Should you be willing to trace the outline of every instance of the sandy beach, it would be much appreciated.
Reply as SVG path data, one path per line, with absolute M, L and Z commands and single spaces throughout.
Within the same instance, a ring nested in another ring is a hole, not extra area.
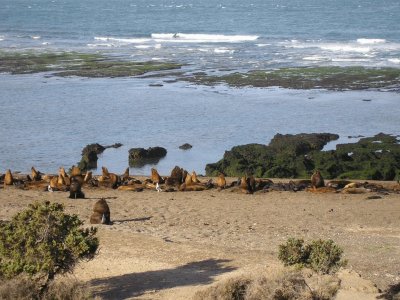
M 368 284 L 353 283 L 348 289 L 363 299 L 375 299 L 376 291 L 366 288 L 375 285 L 383 291 L 400 282 L 400 194 L 393 193 L 382 195 L 380 199 L 366 199 L 376 193 L 360 194 L 293 192 L 277 191 L 248 195 L 234 192 L 230 189 L 219 191 L 215 189 L 199 192 L 185 192 L 159 193 L 154 190 L 145 190 L 141 192 L 123 191 L 83 186 L 87 199 L 69 199 L 67 192 L 50 192 L 18 189 L 14 187 L 0 188 L 0 220 L 7 220 L 34 201 L 48 200 L 65 204 L 66 213 L 78 214 L 88 227 L 93 205 L 102 196 L 110 205 L 112 225 L 97 225 L 100 244 L 99 253 L 92 261 L 79 263 L 72 276 L 91 285 L 95 294 L 104 299 L 190 299 L 196 291 L 225 278 L 256 270 L 272 270 L 283 266 L 278 259 L 278 246 L 291 237 L 303 238 L 307 241 L 318 239 L 333 239 L 344 251 L 344 258 L 348 260 L 348 269 L 361 275 L 363 280 L 368 280 Z M 348 299 L 356 299 L 354 295 Z

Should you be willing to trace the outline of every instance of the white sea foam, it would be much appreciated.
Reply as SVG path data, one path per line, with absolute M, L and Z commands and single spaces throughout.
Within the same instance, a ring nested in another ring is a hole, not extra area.
M 310 56 L 304 57 L 301 59 L 308 61 L 325 61 L 329 60 L 329 58 L 322 56 L 314 55 L 316 56 Z
M 384 39 L 375 39 L 363 38 L 359 38 L 358 40 L 357 38 L 357 43 L 363 45 L 375 44 L 379 44 L 386 43 L 386 40 Z
M 368 62 L 372 61 L 370 59 L 356 58 L 332 58 L 332 62 Z
M 400 64 L 400 59 L 398 58 L 392 58 L 387 60 L 389 61 L 387 62 L 395 63 L 396 64 Z
M 138 45 L 136 46 L 135 47 L 135 48 L 140 49 L 148 49 L 152 47 L 149 45 Z
M 234 52 L 234 50 L 223 47 L 221 48 L 216 48 L 215 47 L 214 52 L 220 54 L 226 53 L 233 54 Z
M 371 51 L 371 48 L 369 47 L 363 47 L 356 45 L 349 44 L 335 43 L 330 43 L 328 44 L 323 44 L 319 45 L 319 48 L 323 49 L 321 50 L 326 50 L 334 52 L 349 52 L 366 53 Z
M 264 47 L 272 45 L 270 44 L 256 44 L 256 46 L 260 47 Z
M 229 35 L 207 34 L 196 34 L 174 33 L 154 33 L 150 35 L 153 39 L 158 40 L 172 42 L 184 42 L 188 43 L 192 42 L 199 43 L 203 42 L 206 43 L 213 42 L 218 43 L 225 42 L 229 43 L 238 42 L 252 41 L 257 40 L 259 36 L 253 35 Z
M 96 44 L 87 44 L 88 47 L 112 47 L 116 46 L 114 44 L 104 43 L 98 43 Z
M 41 36 L 31 36 L 32 39 L 36 40 L 41 38 Z
M 93 39 L 97 40 L 102 41 L 114 42 L 126 44 L 145 43 L 151 41 L 151 39 L 145 38 L 124 38 L 106 37 L 96 37 Z

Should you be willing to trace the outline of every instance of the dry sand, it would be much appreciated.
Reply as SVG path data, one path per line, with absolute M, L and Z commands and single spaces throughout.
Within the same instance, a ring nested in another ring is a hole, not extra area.
M 363 280 L 356 275 L 344 283 L 348 286 L 339 299 L 374 299 L 377 294 L 369 280 L 383 290 L 400 282 L 400 195 L 391 193 L 373 201 L 366 198 L 372 194 L 345 194 L 337 193 L 315 194 L 307 192 L 272 192 L 249 195 L 237 193 L 230 190 L 216 191 L 158 193 L 152 190 L 137 192 L 83 187 L 87 199 L 71 200 L 66 192 L 23 191 L 14 187 L 0 188 L 0 219 L 8 219 L 35 200 L 49 200 L 65 204 L 66 212 L 77 214 L 88 226 L 93 204 L 101 197 L 105 197 L 110 207 L 113 225 L 97 225 L 100 242 L 99 252 L 94 260 L 80 263 L 73 275 L 80 280 L 90 282 L 96 294 L 105 299 L 190 299 L 197 290 L 228 277 L 262 268 L 271 269 L 282 266 L 278 259 L 278 246 L 291 237 L 303 238 L 307 241 L 320 238 L 333 240 L 344 249 L 344 256 L 348 261 L 348 268 L 362 275 Z

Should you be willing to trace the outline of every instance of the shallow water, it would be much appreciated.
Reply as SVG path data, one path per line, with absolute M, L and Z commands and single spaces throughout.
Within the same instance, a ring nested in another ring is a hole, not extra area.
M 100 157 L 98 166 L 107 166 L 111 172 L 121 173 L 128 165 L 128 149 L 135 147 L 163 146 L 169 153 L 156 166 L 160 173 L 167 175 L 175 165 L 204 174 L 205 164 L 218 161 L 228 149 L 236 145 L 251 143 L 268 143 L 276 133 L 327 132 L 338 133 L 341 137 L 340 142 L 356 141 L 356 139 L 349 140 L 347 136 L 363 135 L 368 136 L 381 132 L 399 135 L 400 98 L 398 93 L 371 91 L 355 91 L 337 92 L 321 90 L 291 90 L 276 88 L 263 89 L 253 88 L 230 88 L 225 86 L 207 87 L 178 82 L 150 88 L 149 84 L 159 82 L 153 79 L 117 78 L 96 79 L 45 77 L 41 74 L 20 76 L 0 75 L 0 117 L 2 125 L 0 129 L 0 173 L 9 168 L 15 171 L 28 172 L 32 165 L 43 172 L 56 172 L 59 166 L 69 167 L 79 161 L 82 148 L 88 144 L 97 142 L 103 145 L 110 145 L 120 141 L 124 146 L 118 149 L 107 149 Z M 139 169 L 131 168 L 131 174 L 150 174 L 151 164 Z M 194 147 L 186 152 L 177 148 L 184 143 L 191 143 Z

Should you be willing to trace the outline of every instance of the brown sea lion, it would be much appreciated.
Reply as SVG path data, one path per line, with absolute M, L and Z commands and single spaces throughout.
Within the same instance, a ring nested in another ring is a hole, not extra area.
M 176 179 L 179 184 L 183 182 L 183 179 L 186 177 L 183 177 L 183 169 L 178 166 L 175 166 L 173 170 L 171 172 L 170 178 Z
M 102 176 L 105 178 L 109 177 L 109 172 L 107 168 L 103 166 L 102 167 Z
M 31 172 L 31 179 L 34 181 L 40 181 L 42 178 L 40 171 L 39 173 L 32 165 Z
M 84 199 L 85 197 L 85 196 L 81 189 L 81 184 L 79 180 L 74 176 L 75 177 L 71 177 L 70 193 L 69 198 L 73 199 L 77 199 L 81 198 Z
M 97 201 L 94 205 L 93 210 L 93 212 L 90 218 L 90 223 L 93 224 L 107 224 L 107 225 L 111 223 L 110 218 L 110 210 L 108 205 L 105 199 L 101 197 L 101 199 Z
M 179 190 L 180 191 L 203 191 L 207 189 L 208 188 L 204 185 L 194 184 L 188 185 L 185 183 L 184 183 L 180 185 Z
M 165 182 L 164 181 L 155 168 L 152 168 L 151 171 L 151 179 L 153 183 L 157 183 L 161 184 Z
M 69 186 L 71 183 L 70 178 L 63 167 L 60 167 L 59 170 L 59 177 L 58 175 L 59 181 L 59 185 L 64 185 Z
M 246 194 L 251 194 L 252 192 L 252 190 L 249 184 L 249 180 L 248 180 L 247 176 L 243 176 L 240 181 L 240 191 Z
M 50 179 L 49 186 L 51 189 L 52 190 L 57 190 L 58 188 L 58 186 L 59 176 L 54 176 L 54 177 Z
M 71 177 L 76 176 L 78 176 L 82 175 L 80 168 L 74 165 L 71 168 Z
M 130 167 L 126 168 L 126 169 L 123 175 L 121 176 L 123 181 L 124 181 L 124 182 L 129 180 L 130 179 L 129 168 Z
M 10 170 L 11 169 L 8 169 L 5 174 L 4 181 L 4 185 L 13 185 L 14 181 L 13 175 L 12 174 Z
M 193 171 L 191 177 L 193 183 L 200 183 L 200 180 L 198 180 L 197 175 L 195 171 Z
M 121 181 L 119 176 L 113 173 L 109 173 L 110 184 L 111 188 L 116 189 L 120 185 Z
M 320 188 L 325 186 L 323 177 L 322 176 L 319 170 L 316 170 L 312 176 L 311 177 L 311 186 L 313 189 Z
M 220 174 L 216 181 L 217 187 L 220 189 L 224 189 L 226 186 L 226 181 L 225 177 L 223 173 L 220 173 Z
M 192 177 L 189 173 L 188 175 L 187 173 L 184 183 L 186 186 L 186 187 L 191 185 L 195 182 L 192 181 Z

